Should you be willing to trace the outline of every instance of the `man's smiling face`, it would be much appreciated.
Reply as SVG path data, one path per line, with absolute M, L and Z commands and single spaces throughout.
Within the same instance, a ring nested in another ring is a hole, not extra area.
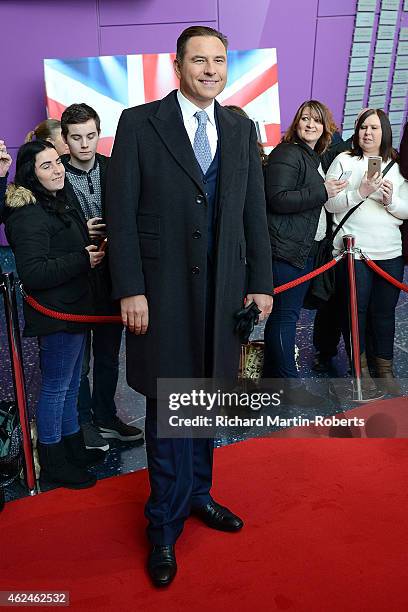
M 227 63 L 226 50 L 221 40 L 214 36 L 197 36 L 189 39 L 186 45 L 184 56 L 181 62 L 175 60 L 175 71 L 180 80 L 180 90 L 184 96 L 199 107 L 204 109 L 210 105 L 212 101 L 224 88 L 226 84 L 227 74 Z

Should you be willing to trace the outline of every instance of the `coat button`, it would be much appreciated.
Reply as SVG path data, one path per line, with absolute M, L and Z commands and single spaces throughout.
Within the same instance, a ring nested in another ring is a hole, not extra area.
M 201 195 L 197 195 L 195 200 L 197 204 L 203 204 L 205 200 L 203 196 Z
M 195 230 L 192 235 L 192 236 L 194 239 L 198 239 L 201 238 L 202 235 L 200 230 Z
M 191 273 L 194 275 L 198 275 L 200 272 L 200 268 L 196 266 L 191 269 Z

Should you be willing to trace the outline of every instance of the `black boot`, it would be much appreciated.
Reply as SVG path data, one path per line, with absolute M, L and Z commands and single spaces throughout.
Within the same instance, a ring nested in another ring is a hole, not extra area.
M 41 478 L 62 487 L 73 489 L 78 489 L 91 487 L 96 484 L 96 477 L 84 470 L 68 462 L 63 441 L 53 444 L 42 444 L 39 441 L 37 445 L 41 470 Z
M 106 456 L 104 451 L 97 449 L 87 449 L 84 442 L 82 431 L 80 430 L 76 433 L 68 436 L 64 436 L 63 440 L 65 448 L 66 456 L 69 462 L 79 467 L 83 468 L 103 462 Z

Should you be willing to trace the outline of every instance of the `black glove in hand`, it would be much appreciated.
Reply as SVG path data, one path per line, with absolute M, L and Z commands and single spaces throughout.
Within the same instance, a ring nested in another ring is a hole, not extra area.
M 237 321 L 235 327 L 235 332 L 240 336 L 242 344 L 247 344 L 250 336 L 255 326 L 259 321 L 259 315 L 261 314 L 261 310 L 259 310 L 255 302 L 251 302 L 248 306 L 236 312 L 234 316 Z

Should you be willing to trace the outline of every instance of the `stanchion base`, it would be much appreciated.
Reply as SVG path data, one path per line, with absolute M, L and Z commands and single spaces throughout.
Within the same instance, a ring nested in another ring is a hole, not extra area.
M 367 396 L 363 390 L 359 398 L 357 383 L 356 379 L 330 379 L 329 392 L 332 400 L 337 402 L 341 407 L 344 404 L 352 403 L 359 404 L 367 403 L 380 400 L 385 397 L 385 393 L 379 391 L 373 395 Z

